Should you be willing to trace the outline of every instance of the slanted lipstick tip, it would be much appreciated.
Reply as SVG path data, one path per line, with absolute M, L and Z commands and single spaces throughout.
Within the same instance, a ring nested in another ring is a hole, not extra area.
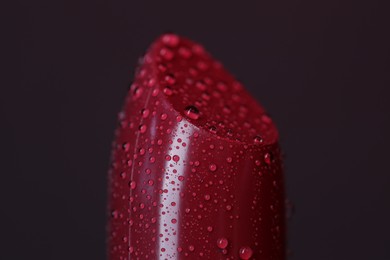
M 153 82 L 158 84 L 159 88 L 173 108 L 199 128 L 206 130 L 222 138 L 248 144 L 263 145 L 277 142 L 278 134 L 276 127 L 261 105 L 253 99 L 240 82 L 225 70 L 223 66 L 204 50 L 203 46 L 188 39 L 172 33 L 161 35 L 154 43 L 144 59 L 153 70 L 156 76 Z

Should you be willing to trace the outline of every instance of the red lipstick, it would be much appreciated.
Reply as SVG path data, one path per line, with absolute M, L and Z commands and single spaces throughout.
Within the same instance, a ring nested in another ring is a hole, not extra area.
M 109 174 L 109 206 L 110 214 L 108 238 L 108 254 L 110 260 L 117 259 L 255 259 L 280 260 L 285 259 L 285 224 L 283 175 L 277 128 L 262 107 L 254 100 L 237 80 L 232 76 L 198 44 L 173 34 L 165 34 L 155 41 L 141 61 L 123 109 L 119 116 L 119 125 L 113 145 L 112 164 Z

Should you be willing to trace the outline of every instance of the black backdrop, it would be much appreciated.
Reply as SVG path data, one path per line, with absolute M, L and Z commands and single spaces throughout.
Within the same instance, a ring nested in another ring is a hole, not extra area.
M 362 2 L 333 0 L 321 1 L 302 0 L 282 1 L 207 1 L 110 1 L 106 0 L 70 1 L 19 1 L 12 9 L 2 8 L 5 14 L 2 42 L 8 44 L 2 51 L 5 65 L 0 97 L 1 119 L 1 242 L 0 259 L 105 259 L 105 221 L 106 175 L 117 113 L 120 109 L 133 75 L 137 59 L 157 36 L 166 31 L 173 31 L 200 42 L 248 87 L 249 91 L 267 108 L 279 127 L 282 146 L 286 155 L 286 173 L 288 196 L 295 203 L 296 211 L 290 224 L 289 241 L 295 259 L 325 260 L 334 259 L 390 259 L 389 159 L 390 133 L 389 76 L 389 31 L 386 8 L 375 1 Z

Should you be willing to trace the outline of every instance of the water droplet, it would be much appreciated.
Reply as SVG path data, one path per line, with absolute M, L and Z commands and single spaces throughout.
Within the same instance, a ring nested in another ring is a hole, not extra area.
M 111 212 L 111 216 L 115 219 L 117 219 L 119 215 L 119 212 L 116 210 L 115 210 Z
M 133 191 L 136 187 L 136 182 L 134 181 L 130 181 L 129 186 Z
M 222 237 L 223 238 L 219 238 L 217 241 L 217 245 L 220 249 L 224 249 L 226 248 L 228 244 L 228 240 L 227 239 Z
M 217 170 L 217 165 L 215 164 L 211 164 L 209 167 L 210 171 L 214 171 L 213 172 Z
M 207 86 L 203 81 L 199 81 L 197 82 L 196 82 L 195 86 L 200 90 L 204 91 L 205 89 L 206 91 Z
M 177 155 L 175 155 L 171 158 L 173 158 L 173 161 L 178 162 L 180 159 L 181 158 Z
M 150 110 L 148 109 L 142 109 L 141 112 L 141 114 L 143 118 L 147 118 L 150 113 Z
M 195 247 L 192 245 L 191 245 L 188 247 L 189 251 L 192 251 L 190 252 L 194 251 Z
M 172 91 L 171 87 L 167 86 L 163 89 L 163 93 L 168 96 L 171 96 L 173 93 L 173 89 Z
M 221 82 L 220 82 L 218 83 L 217 84 L 217 88 L 221 91 L 225 92 L 227 89 L 227 85 L 225 83 Z
M 214 126 L 210 126 L 209 129 L 210 132 L 214 134 L 217 132 L 217 128 Z
M 159 71 L 164 72 L 166 72 L 167 68 L 168 67 L 164 64 L 159 64 L 158 67 Z
M 190 118 L 195 120 L 199 118 L 199 110 L 194 106 L 187 106 L 185 109 L 185 115 Z
M 135 87 L 133 91 L 133 96 L 135 99 L 139 98 L 142 94 L 143 90 L 140 88 L 139 87 Z
M 174 219 L 174 217 L 171 221 L 171 223 L 176 224 L 177 223 L 177 219 Z
M 164 113 L 162 114 L 161 115 L 161 120 L 166 120 L 168 116 L 166 115 L 168 114 Z
M 209 67 L 209 66 L 206 62 L 202 61 L 198 61 L 196 65 L 198 69 L 202 71 L 206 71 Z
M 150 80 L 149 78 L 148 84 L 147 82 L 148 87 L 152 87 L 155 86 L 156 82 L 156 79 L 155 78 L 151 78 Z
M 133 162 L 130 158 L 127 162 L 127 164 L 130 168 L 131 167 Z
M 147 152 L 146 151 L 144 148 L 140 148 L 139 150 L 139 154 L 142 155 L 143 155 Z
M 125 152 L 128 152 L 130 148 L 130 144 L 128 143 L 123 143 L 122 147 Z
M 262 137 L 258 135 L 254 137 L 254 142 L 257 143 L 262 143 L 263 141 Z
M 166 46 L 171 47 L 173 48 L 178 46 L 180 40 L 178 36 L 174 34 L 168 33 L 170 34 L 166 34 L 162 37 L 162 41 Z
M 185 59 L 189 59 L 192 55 L 191 51 L 188 48 L 184 47 L 180 47 L 178 51 L 179 55 L 183 58 Z
M 166 48 L 163 48 L 160 50 L 160 54 L 165 60 L 170 61 L 174 58 L 174 53 L 170 50 Z
M 158 95 L 159 91 L 158 87 L 157 89 L 156 87 L 152 92 L 152 96 L 156 97 Z
M 201 94 L 201 96 L 204 100 L 209 101 L 210 99 L 210 95 L 208 93 L 204 92 Z
M 222 110 L 225 114 L 230 114 L 231 113 L 231 109 L 227 106 L 224 106 Z
M 245 260 L 250 259 L 253 254 L 253 253 L 252 249 L 248 246 L 244 246 L 239 249 L 239 253 L 240 259 L 244 259 Z
M 172 85 L 176 82 L 176 80 L 174 76 L 175 75 L 169 74 L 167 74 L 164 78 L 165 82 L 167 82 L 167 84 Z
M 271 164 L 272 160 L 273 160 L 272 155 L 271 153 L 266 153 L 264 156 L 264 162 L 269 165 Z
M 145 133 L 147 129 L 147 126 L 145 125 L 140 125 L 139 128 L 140 133 Z

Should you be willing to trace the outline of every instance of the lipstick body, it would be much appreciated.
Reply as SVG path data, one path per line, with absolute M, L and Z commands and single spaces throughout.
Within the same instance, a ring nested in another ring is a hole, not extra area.
M 276 128 L 264 111 L 223 68 L 206 53 L 201 46 L 174 35 L 164 35 L 155 42 L 143 59 L 122 111 L 119 115 L 119 125 L 116 131 L 113 145 L 112 166 L 109 172 L 109 212 L 108 251 L 109 259 L 285 259 L 285 226 L 283 173 Z

